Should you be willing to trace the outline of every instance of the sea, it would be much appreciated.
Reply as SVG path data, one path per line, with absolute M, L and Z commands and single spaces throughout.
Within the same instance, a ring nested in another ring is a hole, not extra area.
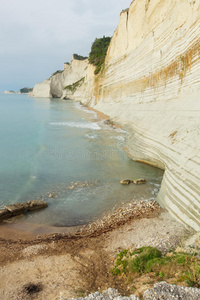
M 25 222 L 60 227 L 68 227 L 86 224 L 99 218 L 111 210 L 129 202 L 155 199 L 159 191 L 163 175 L 163 171 L 157 168 L 131 160 L 124 150 L 126 133 L 123 129 L 111 126 L 103 120 L 99 119 L 96 113 L 87 109 L 78 103 L 68 100 L 45 98 L 32 98 L 27 95 L 1 93 L 0 98 L 0 209 L 6 205 L 33 200 L 42 199 L 48 202 L 48 208 L 20 216 L 19 220 Z M 136 185 L 132 184 L 125 186 L 120 184 L 121 179 L 136 179 L 145 177 L 148 182 L 144 185 Z

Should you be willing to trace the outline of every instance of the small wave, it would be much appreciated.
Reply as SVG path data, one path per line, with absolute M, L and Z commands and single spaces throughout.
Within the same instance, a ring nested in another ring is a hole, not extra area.
M 104 130 L 109 130 L 114 131 L 120 133 L 126 133 L 126 131 L 119 127 L 114 126 L 116 125 L 111 126 L 111 125 L 105 123 L 105 120 L 102 120 L 98 123 L 101 124 L 101 125 Z
M 92 114 L 94 119 L 99 119 L 97 117 L 97 113 L 95 111 L 87 109 L 87 108 L 80 104 L 81 103 L 76 102 L 75 105 L 75 107 L 87 113 Z
M 111 136 L 111 139 L 114 139 L 120 141 L 125 142 L 125 136 L 120 136 L 122 135 L 118 136 Z
M 86 134 L 85 137 L 89 139 L 94 139 L 98 137 L 95 135 L 90 134 Z
M 73 128 L 92 129 L 90 130 L 100 130 L 101 128 L 97 123 L 93 123 L 89 122 L 85 123 L 71 122 L 54 122 L 49 124 L 59 126 L 65 126 Z

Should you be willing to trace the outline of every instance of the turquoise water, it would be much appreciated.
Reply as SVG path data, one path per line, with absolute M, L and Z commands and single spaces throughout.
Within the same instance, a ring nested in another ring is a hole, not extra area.
M 130 160 L 123 150 L 125 132 L 120 129 L 114 129 L 107 125 L 103 121 L 98 119 L 95 113 L 87 110 L 80 105 L 71 101 L 45 98 L 31 98 L 25 95 L 18 95 L 0 94 L 0 203 L 2 207 L 6 204 L 10 204 L 37 199 L 45 199 L 49 205 L 47 209 L 25 215 L 20 220 L 28 222 L 58 226 L 71 226 L 84 224 L 97 218 L 115 206 L 132 200 L 149 199 L 155 199 L 160 187 L 163 174 L 161 170 Z M 142 177 L 147 178 L 147 184 L 140 186 L 133 185 L 125 186 L 120 185 L 119 180 L 127 178 L 133 179 Z M 49 193 L 53 193 L 54 197 L 49 199 Z

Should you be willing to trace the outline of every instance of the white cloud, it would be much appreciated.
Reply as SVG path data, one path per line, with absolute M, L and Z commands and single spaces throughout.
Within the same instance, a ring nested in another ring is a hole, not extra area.
M 74 52 L 84 55 L 88 55 L 92 43 L 95 38 L 105 35 L 112 35 L 118 24 L 119 16 L 121 10 L 127 8 L 130 4 L 132 0 L 41 0 L 0 0 L 1 4 L 0 19 L 0 60 L 1 64 L 0 77 L 0 89 L 17 89 L 26 85 L 32 85 L 44 79 L 57 69 L 62 67 L 63 62 L 69 60 Z M 18 73 L 18 83 L 15 85 L 15 78 Z M 12 74 L 9 70 L 13 70 Z

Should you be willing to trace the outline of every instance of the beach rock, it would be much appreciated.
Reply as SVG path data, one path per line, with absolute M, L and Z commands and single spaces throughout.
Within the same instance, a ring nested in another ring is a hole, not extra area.
M 145 184 L 146 183 L 146 179 L 136 179 L 132 181 L 133 183 L 138 185 L 141 184 Z
M 18 215 L 26 211 L 29 207 L 28 203 L 16 203 L 18 204 L 8 205 L 4 207 L 15 216 L 16 215 Z
M 0 210 L 0 220 L 4 220 L 22 214 L 27 211 L 37 210 L 38 209 L 45 208 L 49 205 L 47 203 L 42 200 L 35 200 L 25 203 L 18 203 L 10 205 L 5 206 L 5 208 Z
M 48 204 L 42 200 L 33 200 L 28 202 L 27 201 L 28 206 L 28 210 L 31 211 L 39 209 L 48 207 Z
M 199 300 L 200 298 L 200 289 L 188 287 L 179 286 L 167 284 L 166 282 L 159 282 L 161 283 L 156 283 L 153 288 L 146 291 L 144 293 L 143 299 L 146 300 L 167 300 L 171 299 L 184 300 Z
M 6 209 L 1 209 L 0 212 L 0 220 L 8 218 L 12 215 L 10 211 Z
M 52 198 L 56 195 L 54 193 L 50 193 L 48 197 L 51 198 Z
M 127 185 L 131 183 L 131 180 L 127 179 L 123 180 L 121 180 L 120 183 L 124 185 Z

